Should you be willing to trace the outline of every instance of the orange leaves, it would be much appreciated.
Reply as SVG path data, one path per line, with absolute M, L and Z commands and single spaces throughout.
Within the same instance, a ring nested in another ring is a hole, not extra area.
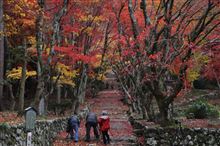
M 160 58 L 161 60 L 162 54 L 161 52 L 156 52 L 158 53 L 151 54 L 147 57 L 151 60 L 156 60 L 154 61 L 158 60 L 159 62 Z
M 1 125 L 3 123 L 10 125 L 15 125 L 21 123 L 25 122 L 24 121 L 24 118 L 22 117 L 17 116 L 17 112 L 0 112 L 0 121 Z
M 158 54 L 151 54 L 149 57 L 149 59 L 155 60 L 158 59 Z
M 119 36 L 119 44 L 124 45 L 126 45 L 127 44 L 126 37 L 124 36 Z
M 169 66 L 169 68 L 174 74 L 178 74 L 180 69 L 180 67 L 182 63 L 180 58 L 177 58 L 175 59 L 173 64 Z
M 74 66 L 75 64 L 79 64 L 82 62 L 91 65 L 90 67 L 92 68 L 97 65 L 99 61 L 96 56 L 103 52 L 98 51 L 102 46 L 104 34 L 103 33 L 104 28 L 108 20 L 104 12 L 105 4 L 108 3 L 101 0 L 73 0 L 69 1 L 66 13 L 62 17 L 59 23 L 60 30 L 58 35 L 63 38 L 59 46 L 54 46 L 55 54 L 53 58 L 60 61 L 66 65 L 70 64 Z M 49 9 L 44 10 L 47 17 L 45 23 L 49 29 L 46 30 L 46 34 L 49 39 L 54 32 L 53 23 L 55 17 L 62 8 L 62 1 L 52 0 L 45 2 Z M 55 45 L 58 45 L 58 40 L 56 40 Z
M 80 29 L 76 26 L 72 26 L 68 24 L 67 24 L 63 26 L 63 31 L 66 33 L 71 33 L 72 32 L 77 33 L 79 30 Z
M 55 46 L 54 49 L 56 51 L 59 53 L 63 54 L 64 55 L 69 59 L 67 60 L 72 60 L 69 63 L 71 64 L 72 63 L 74 64 L 75 62 L 80 61 L 81 61 L 87 64 L 91 63 L 96 61 L 96 57 L 95 56 L 85 55 L 80 53 L 79 51 L 83 49 L 82 48 L 78 48 L 73 46 L 67 47 L 61 47 Z M 64 59 L 64 57 L 61 58 Z
M 34 21 L 30 19 L 23 19 L 23 23 L 25 26 L 29 26 L 30 27 L 35 25 L 35 21 Z

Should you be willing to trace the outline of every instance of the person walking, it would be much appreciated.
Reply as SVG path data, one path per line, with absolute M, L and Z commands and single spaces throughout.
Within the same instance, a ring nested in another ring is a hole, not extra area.
M 85 141 L 89 142 L 90 140 L 90 132 L 92 126 L 94 133 L 94 134 L 97 140 L 99 139 L 98 128 L 97 130 L 98 122 L 97 117 L 95 113 L 93 112 L 89 112 L 86 117 L 86 122 L 85 127 L 86 125 L 86 139 Z
M 78 142 L 79 138 L 79 135 L 78 130 L 80 126 L 80 121 L 77 115 L 75 114 L 71 116 L 68 120 L 67 133 L 68 131 L 70 135 L 70 139 L 74 140 L 72 139 L 74 139 L 75 142 Z
M 100 117 L 98 121 L 100 128 L 100 130 L 102 134 L 104 144 L 109 144 L 110 142 L 110 137 L 108 133 L 108 132 L 110 128 L 110 119 L 108 115 L 107 111 L 102 111 L 102 115 Z

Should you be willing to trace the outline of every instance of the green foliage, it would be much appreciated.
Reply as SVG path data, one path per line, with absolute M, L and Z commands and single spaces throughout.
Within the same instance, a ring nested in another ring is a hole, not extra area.
M 214 106 L 208 103 L 207 100 L 203 99 L 198 99 L 200 100 L 197 100 L 186 110 L 186 114 L 187 118 L 194 118 L 198 119 L 209 118 L 215 118 L 219 117 L 219 113 L 218 109 Z
M 7 123 L 3 122 L 4 123 L 0 123 L 0 130 L 3 130 L 8 128 L 9 126 Z

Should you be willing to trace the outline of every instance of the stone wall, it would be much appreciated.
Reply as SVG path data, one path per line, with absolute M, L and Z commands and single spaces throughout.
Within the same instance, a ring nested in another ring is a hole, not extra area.
M 67 121 L 66 117 L 62 119 L 48 120 L 36 121 L 36 123 L 34 131 L 32 133 L 32 142 L 33 146 L 48 146 L 52 145 L 52 142 L 53 140 L 56 136 L 59 131 L 62 131 L 66 129 Z M 27 134 L 25 131 L 24 124 L 19 125 L 15 126 L 11 126 L 3 124 L 1 125 L 0 126 L 0 146 L 25 146 L 26 144 L 26 140 Z
M 147 146 L 219 146 L 220 144 L 220 129 L 216 129 L 212 128 L 208 129 L 209 128 L 177 128 L 173 127 L 173 128 L 152 127 L 148 127 L 143 125 L 139 122 L 133 119 L 131 122 L 135 130 L 134 130 L 136 134 L 138 137 L 142 137 L 143 141 L 142 145 Z

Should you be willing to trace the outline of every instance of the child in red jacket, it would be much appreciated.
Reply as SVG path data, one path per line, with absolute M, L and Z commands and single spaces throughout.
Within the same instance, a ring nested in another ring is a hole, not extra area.
M 110 138 L 108 132 L 110 128 L 110 117 L 109 119 L 107 111 L 103 111 L 102 114 L 103 115 L 99 118 L 98 123 L 99 121 L 100 131 L 101 129 L 104 144 L 109 144 L 110 142 Z

